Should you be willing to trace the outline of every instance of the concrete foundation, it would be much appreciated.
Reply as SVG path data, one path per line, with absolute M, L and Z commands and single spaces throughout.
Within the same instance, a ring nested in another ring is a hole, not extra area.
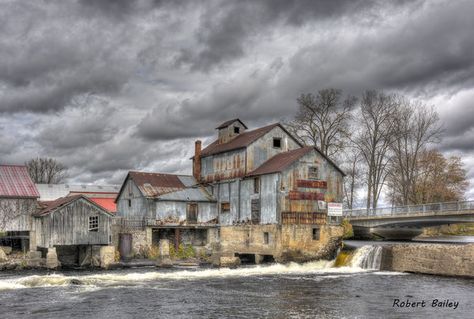
M 56 269 L 61 266 L 60 265 L 55 247 L 50 247 L 47 252 L 46 259 L 46 267 L 49 269 Z
M 160 255 L 157 260 L 157 264 L 155 264 L 159 267 L 170 267 L 172 266 L 172 262 L 170 258 L 170 245 L 169 240 L 165 239 L 161 239 L 159 243 L 159 249 Z
M 474 277 L 474 244 L 460 245 L 438 244 L 408 244 L 404 245 L 400 245 L 384 246 L 382 252 L 381 270 L 430 274 L 450 276 L 463 276 Z

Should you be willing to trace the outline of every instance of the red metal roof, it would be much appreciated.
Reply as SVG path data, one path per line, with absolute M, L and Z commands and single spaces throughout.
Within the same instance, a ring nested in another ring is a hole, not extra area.
M 13 197 L 32 198 L 36 198 L 41 197 L 34 183 L 28 173 L 27 167 L 22 165 L 0 165 L 0 197 Z
M 264 135 L 272 129 L 278 126 L 282 127 L 279 123 L 275 123 L 261 128 L 250 131 L 245 132 L 240 134 L 230 141 L 226 143 L 219 144 L 217 140 L 212 143 L 202 150 L 201 155 L 203 157 L 224 152 L 246 147 L 259 138 Z
M 297 149 L 275 155 L 251 172 L 246 175 L 249 176 L 254 176 L 268 174 L 277 172 L 281 172 L 297 160 L 315 148 L 311 147 L 303 147 Z
M 116 213 L 117 211 L 115 200 L 115 198 L 103 198 L 91 197 L 93 198 L 88 198 L 111 213 Z

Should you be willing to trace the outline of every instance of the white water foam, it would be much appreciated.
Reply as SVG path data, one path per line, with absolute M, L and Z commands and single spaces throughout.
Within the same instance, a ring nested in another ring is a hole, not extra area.
M 317 274 L 326 275 L 322 278 L 335 278 L 339 276 L 345 276 L 357 273 L 380 269 L 381 253 L 381 247 L 375 246 L 364 246 L 357 249 L 349 266 L 343 267 L 334 267 L 334 261 L 318 261 L 301 264 L 295 263 L 283 264 L 261 265 L 253 267 L 246 267 L 231 269 L 230 268 L 165 271 L 155 271 L 128 273 L 114 272 L 93 274 L 89 275 L 67 276 L 61 274 L 43 275 L 37 275 L 0 280 L 0 290 L 38 287 L 61 286 L 67 286 L 77 284 L 81 287 L 113 287 L 125 285 L 135 285 L 143 282 L 165 280 L 197 280 L 209 278 L 224 278 L 257 276 L 276 275 L 293 275 Z

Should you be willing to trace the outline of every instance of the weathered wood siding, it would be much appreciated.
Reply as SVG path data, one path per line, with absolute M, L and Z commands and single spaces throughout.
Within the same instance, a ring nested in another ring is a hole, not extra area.
M 154 200 L 144 197 L 134 182 L 130 179 L 128 179 L 123 190 L 119 195 L 117 202 L 117 216 L 128 218 L 136 219 L 145 218 L 154 218 L 155 206 Z M 130 207 L 129 204 L 129 199 L 130 201 Z
M 296 141 L 280 127 L 277 126 L 268 132 L 263 136 L 255 141 L 247 147 L 247 173 L 255 169 L 272 157 L 280 153 L 296 149 L 300 147 Z M 281 148 L 273 148 L 273 138 L 281 138 Z
M 187 205 L 190 203 L 194 203 L 196 202 L 173 201 L 156 201 L 156 220 L 164 221 L 174 223 L 186 221 L 187 213 Z M 205 223 L 217 218 L 217 204 L 213 202 L 197 202 L 198 211 L 197 214 L 198 219 L 198 223 Z
M 36 211 L 37 204 L 37 200 L 29 198 L 0 198 L 0 231 L 28 231 L 32 230 L 32 219 L 31 214 Z
M 51 247 L 57 245 L 108 245 L 111 232 L 111 216 L 105 213 L 94 205 L 88 202 L 84 199 L 80 198 L 57 210 L 47 215 L 40 217 L 34 217 L 37 242 L 37 246 L 42 247 Z M 89 216 L 99 216 L 98 231 L 89 231 Z
M 224 128 L 218 130 L 218 139 L 220 143 L 225 143 L 229 141 L 246 130 L 244 126 L 238 121 L 234 121 L 232 124 Z M 234 133 L 234 127 L 238 127 L 239 128 L 239 132 L 238 134 Z

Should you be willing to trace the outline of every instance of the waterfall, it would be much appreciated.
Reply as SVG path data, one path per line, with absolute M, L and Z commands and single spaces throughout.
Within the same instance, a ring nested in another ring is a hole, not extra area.
M 364 269 L 371 269 L 380 270 L 382 253 L 382 246 L 377 246 L 368 245 L 357 249 L 351 261 L 351 267 L 358 267 Z

